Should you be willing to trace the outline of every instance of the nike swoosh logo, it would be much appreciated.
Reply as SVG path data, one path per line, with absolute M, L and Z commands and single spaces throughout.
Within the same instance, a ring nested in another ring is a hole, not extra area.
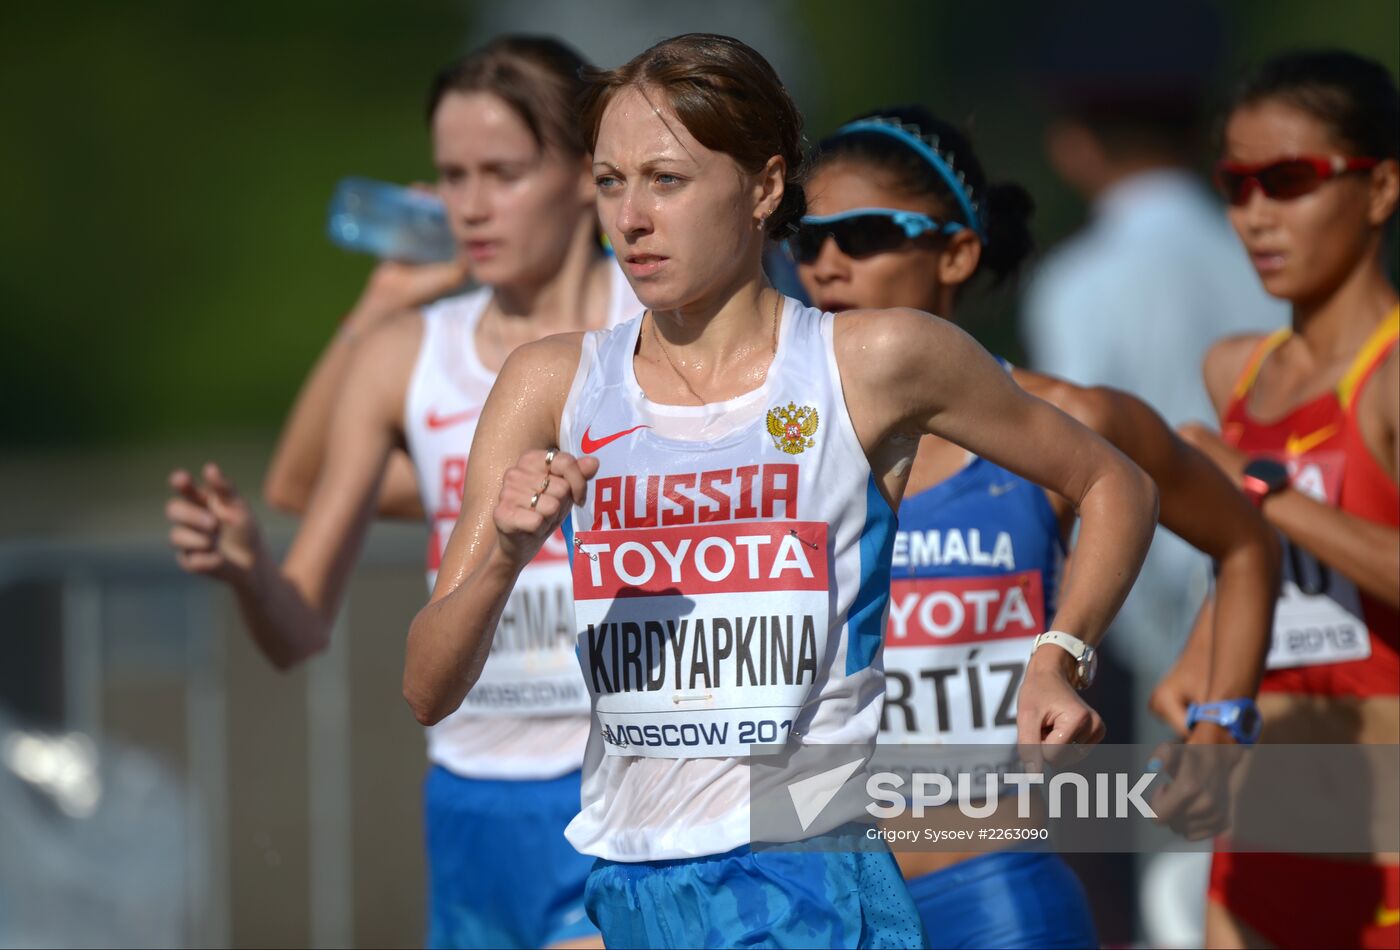
M 1338 430 L 1338 426 L 1334 423 L 1301 437 L 1291 435 L 1287 438 L 1285 449 L 1288 455 L 1302 455 L 1331 438 Z
M 590 437 L 591 424 L 581 437 L 581 449 L 585 455 L 589 455 L 616 440 L 643 428 L 647 428 L 651 426 L 644 424 L 639 425 L 596 439 Z
M 448 427 L 469 421 L 479 415 L 482 407 L 475 407 L 461 412 L 439 415 L 436 409 L 429 410 L 425 421 L 428 428 L 434 430 Z
M 1015 483 L 1002 483 L 1000 484 L 992 484 L 988 486 L 988 493 L 994 497 L 998 497 L 1010 491 L 1015 487 Z

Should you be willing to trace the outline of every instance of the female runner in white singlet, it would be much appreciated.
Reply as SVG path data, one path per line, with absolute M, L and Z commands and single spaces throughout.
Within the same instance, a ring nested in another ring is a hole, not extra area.
M 171 535 L 182 567 L 231 583 L 255 641 L 279 667 L 291 666 L 323 647 L 378 496 L 381 512 L 422 511 L 431 531 L 427 564 L 429 588 L 458 513 L 472 436 L 497 370 L 514 347 L 561 330 L 607 327 L 641 310 L 624 277 L 598 245 L 590 164 L 576 124 L 582 58 L 553 39 L 505 36 L 440 73 L 429 100 L 435 163 L 463 263 L 483 289 L 363 326 L 363 306 L 347 333 L 334 340 L 306 385 L 284 435 L 268 488 L 277 500 L 296 502 L 297 473 L 319 473 L 301 529 L 281 567 L 260 542 L 248 508 L 213 465 L 200 486 L 185 472 L 175 472 Z M 503 611 L 492 657 L 469 701 L 427 731 L 431 769 L 424 788 L 430 879 L 429 945 L 536 947 L 598 937 L 582 910 L 583 886 L 590 862 L 570 847 L 562 832 L 578 808 L 580 772 L 589 725 L 587 693 L 574 656 L 570 580 L 563 539 L 556 534 L 540 548 Z M 393 264 L 379 269 L 367 296 L 382 308 L 386 282 L 438 286 L 453 279 L 452 267 L 410 269 Z M 416 472 L 394 462 L 405 448 Z
M 592 142 L 601 221 L 647 313 L 612 330 L 556 337 L 519 349 L 507 362 L 482 415 L 459 523 L 448 545 L 433 597 L 410 628 L 404 692 L 421 721 L 433 723 L 456 708 L 477 679 L 516 577 L 559 525 L 571 539 L 580 661 L 594 701 L 581 811 L 567 832 L 577 848 L 600 859 L 589 880 L 587 906 L 610 946 L 909 946 L 923 939 L 916 913 L 889 852 L 750 850 L 749 748 L 759 744 L 874 746 L 884 685 L 880 659 L 895 515 L 918 436 L 934 432 L 1067 496 L 1084 519 L 1077 559 L 1053 625 L 1079 641 L 1096 642 L 1131 584 L 1156 520 L 1156 489 L 1143 473 L 1101 439 L 1014 385 L 999 365 L 957 328 L 923 312 L 895 309 L 828 315 L 786 300 L 766 285 L 759 266 L 766 239 L 785 235 L 803 214 L 800 116 L 770 65 L 751 49 L 726 36 L 688 35 L 662 42 L 619 69 L 595 75 L 583 127 Z M 1020 693 L 1020 737 L 1027 742 L 1097 741 L 1104 726 L 1070 686 L 1071 654 L 1057 649 L 1036 652 Z M 808 833 L 840 837 L 847 816 L 821 814 Z

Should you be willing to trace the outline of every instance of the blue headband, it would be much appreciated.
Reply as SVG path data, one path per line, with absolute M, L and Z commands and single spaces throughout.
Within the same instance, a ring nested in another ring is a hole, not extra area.
M 906 126 L 893 119 L 876 118 L 859 120 L 842 126 L 834 133 L 833 138 L 856 134 L 876 134 L 889 136 L 905 144 L 928 162 L 948 186 L 966 218 L 969 226 L 985 244 L 987 239 L 982 220 L 970 196 L 970 191 L 962 174 L 954 171 L 951 164 L 937 150 L 918 134 L 917 126 Z

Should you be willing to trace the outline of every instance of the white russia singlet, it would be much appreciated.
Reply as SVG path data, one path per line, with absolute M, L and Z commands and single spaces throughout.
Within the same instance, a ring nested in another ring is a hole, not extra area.
M 707 406 L 668 406 L 648 401 L 636 381 L 633 362 L 643 318 L 584 337 L 579 368 L 561 420 L 561 448 L 601 460 L 584 506 L 573 511 L 563 527 L 570 534 L 579 661 L 593 701 L 593 721 L 585 759 L 581 811 L 565 833 L 580 852 L 624 862 L 716 855 L 750 842 L 748 757 L 754 746 L 792 743 L 874 745 L 884 685 L 879 652 L 886 618 L 895 517 L 878 489 L 848 415 L 833 349 L 834 316 L 787 302 L 776 354 L 763 386 L 741 397 Z
M 427 731 L 429 760 L 463 777 L 489 779 L 548 779 L 580 768 L 588 729 L 588 699 L 575 656 L 569 565 L 562 534 L 555 536 L 523 572 L 504 611 L 482 676 L 459 709 Z M 446 543 L 460 512 L 468 454 L 480 412 L 496 376 L 480 362 L 474 340 L 477 326 L 492 293 L 487 287 L 425 307 L 423 338 L 406 399 L 405 431 L 430 532 L 427 556 L 427 583 L 431 592 Z M 620 269 L 611 266 L 607 326 L 613 326 L 642 309 Z

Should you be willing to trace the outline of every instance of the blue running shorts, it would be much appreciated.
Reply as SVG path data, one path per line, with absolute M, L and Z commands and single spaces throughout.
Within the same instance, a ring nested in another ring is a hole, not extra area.
M 907 882 L 932 948 L 1097 948 L 1099 943 L 1088 901 L 1080 880 L 1057 854 L 1042 852 L 1010 851 L 989 852 Z
M 586 902 L 609 947 L 660 948 L 706 948 L 811 947 L 856 948 L 919 947 L 924 942 L 919 919 L 899 870 L 888 851 L 857 850 L 857 843 L 849 851 L 753 851 L 747 846 L 722 854 L 691 859 L 629 863 L 598 860 L 588 881 Z
M 554 779 L 518 781 L 467 779 L 435 764 L 425 780 L 425 816 L 430 885 L 429 948 L 537 948 L 598 933 L 583 908 L 584 886 L 594 859 L 578 854 L 563 836 L 564 828 L 579 810 L 581 773 L 577 771 Z

